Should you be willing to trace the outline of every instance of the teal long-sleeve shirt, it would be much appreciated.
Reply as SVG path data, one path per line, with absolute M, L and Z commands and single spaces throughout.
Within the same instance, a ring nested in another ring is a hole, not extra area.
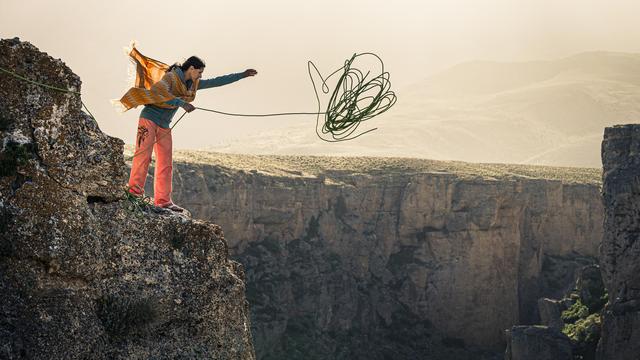
M 145 105 L 139 117 L 149 119 L 162 128 L 169 128 L 173 117 L 179 108 L 171 109 L 162 108 L 149 104 L 151 105 Z M 221 86 L 229 84 L 239 80 L 245 77 L 244 73 L 235 73 L 199 81 L 198 90 Z M 176 71 L 180 78 L 189 89 L 192 84 L 192 80 L 184 81 L 184 72 L 178 67 Z M 176 98 L 164 103 L 180 107 L 186 103 L 182 99 Z

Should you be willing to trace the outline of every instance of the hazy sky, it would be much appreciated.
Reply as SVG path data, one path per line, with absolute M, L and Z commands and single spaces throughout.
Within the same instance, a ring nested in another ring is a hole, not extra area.
M 177 1 L 156 1 L 157 8 L 139 7 L 135 1 L 54 1 L 0 0 L 0 38 L 20 37 L 54 57 L 63 59 L 82 79 L 83 98 L 96 117 L 102 130 L 131 144 L 134 137 L 139 108 L 120 115 L 114 111 L 109 100 L 120 97 L 126 89 L 128 62 L 121 49 L 135 38 L 142 53 L 168 63 L 180 61 L 195 53 L 207 62 L 204 78 L 256 68 L 259 75 L 230 85 L 199 92 L 194 105 L 232 112 L 257 113 L 292 111 L 315 111 L 316 103 L 307 73 L 307 60 L 313 60 L 324 74 L 329 74 L 355 52 L 375 52 L 383 58 L 401 107 L 402 88 L 459 62 L 474 60 L 520 61 L 558 58 L 585 51 L 598 50 L 640 52 L 640 2 L 628 0 L 563 0 L 434 0 L 354 1 L 345 0 L 301 1 L 296 0 L 248 1 L 191 1 L 181 7 Z M 309 131 L 314 131 L 315 118 L 231 118 L 197 111 L 186 116 L 174 131 L 174 147 L 197 148 L 271 128 L 285 128 L 294 121 L 309 121 Z

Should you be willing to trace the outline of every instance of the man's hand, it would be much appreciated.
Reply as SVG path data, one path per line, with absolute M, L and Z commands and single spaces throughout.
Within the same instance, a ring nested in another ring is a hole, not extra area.
M 189 103 L 185 103 L 182 107 L 185 111 L 189 113 L 195 110 L 196 108 L 192 105 Z
M 257 74 L 257 71 L 253 69 L 248 69 L 244 71 L 244 75 L 245 77 L 254 76 Z

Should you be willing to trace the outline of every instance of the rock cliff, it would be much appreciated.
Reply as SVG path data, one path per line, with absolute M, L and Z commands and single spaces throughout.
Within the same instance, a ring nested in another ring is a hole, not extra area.
M 605 129 L 604 140 L 602 144 L 603 178 L 603 193 L 605 210 L 604 233 L 601 255 L 603 279 L 609 294 L 609 303 L 605 309 L 601 340 L 598 350 L 598 360 L 636 360 L 640 358 L 640 187 L 640 125 L 622 125 Z
M 29 83 L 2 72 L 0 78 L 0 213 L 0 359 L 172 359 L 179 358 L 254 359 L 242 266 L 228 259 L 228 250 L 220 226 L 163 212 L 131 213 L 122 197 L 126 173 L 122 141 L 103 134 L 94 119 L 82 112 L 79 94 L 59 92 Z M 81 81 L 65 64 L 41 52 L 31 44 L 14 39 L 0 41 L 0 66 L 33 80 L 79 92 Z
M 489 350 L 503 351 L 505 343 L 503 331 L 515 324 L 532 324 L 538 322 L 537 300 L 542 297 L 559 298 L 573 286 L 575 271 L 595 261 L 602 234 L 602 210 L 599 169 L 551 168 L 433 161 L 409 159 L 249 156 L 194 152 L 176 153 L 175 199 L 198 216 L 223 225 L 233 256 L 243 263 L 247 272 L 247 296 L 251 306 L 254 339 L 259 359 L 296 358 L 296 354 L 306 354 L 306 358 L 381 359 L 481 359 Z

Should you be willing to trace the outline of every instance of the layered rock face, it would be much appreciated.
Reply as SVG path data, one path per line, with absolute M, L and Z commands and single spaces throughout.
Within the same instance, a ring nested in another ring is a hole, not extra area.
M 597 170 L 560 169 L 436 162 L 407 159 L 379 159 L 247 156 L 198 153 L 178 154 L 174 182 L 174 198 L 198 216 L 223 224 L 233 255 L 246 266 L 256 352 L 259 358 L 295 358 L 295 354 L 313 354 L 306 358 L 482 359 L 482 349 L 504 350 L 504 330 L 515 324 L 537 322 L 536 302 L 541 297 L 559 297 L 572 287 L 575 270 L 594 261 L 602 234 L 602 207 Z
M 598 350 L 598 360 L 636 360 L 640 358 L 640 180 L 640 125 L 624 125 L 606 128 L 602 145 L 603 173 L 603 191 L 605 211 L 604 234 L 601 257 L 604 282 L 609 294 L 609 304 L 605 308 L 601 340 Z
M 0 72 L 0 213 L 0 359 L 172 359 L 179 358 L 254 359 L 241 265 L 229 260 L 227 246 L 219 226 L 163 212 L 132 213 L 122 198 L 126 172 L 123 156 L 123 142 L 102 133 L 94 120 L 82 111 L 79 94 L 58 92 L 25 82 Z M 40 52 L 30 44 L 15 39 L 0 41 L 0 66 L 36 81 L 80 92 L 80 79 L 60 61 Z

